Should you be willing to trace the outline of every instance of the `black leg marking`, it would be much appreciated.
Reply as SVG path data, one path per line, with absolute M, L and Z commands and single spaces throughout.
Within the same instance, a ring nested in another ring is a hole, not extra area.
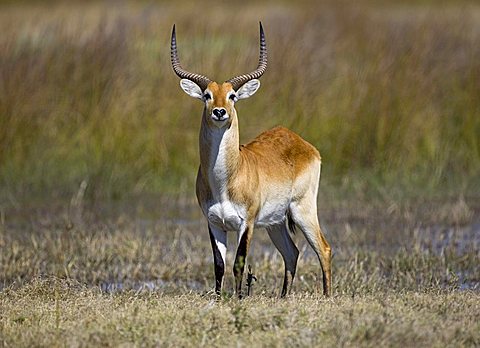
M 236 285 L 236 290 L 239 297 L 242 298 L 242 284 L 245 262 L 248 251 L 252 231 L 250 227 L 247 227 L 241 238 L 240 242 L 238 246 L 233 271 L 235 279 Z
M 225 266 L 221 253 L 216 244 L 214 236 L 209 226 L 209 232 L 210 238 L 213 254 L 214 260 L 215 282 L 215 292 L 219 295 L 221 292 L 223 276 L 224 276 Z

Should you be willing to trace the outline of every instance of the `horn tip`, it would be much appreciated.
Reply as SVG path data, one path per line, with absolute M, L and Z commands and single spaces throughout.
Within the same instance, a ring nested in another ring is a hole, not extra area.
M 265 37 L 263 26 L 261 21 L 259 21 L 260 31 L 260 37 L 263 38 Z

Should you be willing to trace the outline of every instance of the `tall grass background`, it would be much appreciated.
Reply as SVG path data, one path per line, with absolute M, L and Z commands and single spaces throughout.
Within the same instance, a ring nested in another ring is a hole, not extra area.
M 169 44 L 171 26 L 176 23 L 180 57 L 184 67 L 219 81 L 255 69 L 258 57 L 258 21 L 262 20 L 266 31 L 269 65 L 258 94 L 238 104 L 241 138 L 244 143 L 268 128 L 281 124 L 299 133 L 319 149 L 323 159 L 323 179 L 334 188 L 359 186 L 361 191 L 371 189 L 409 191 L 414 194 L 452 189 L 459 194 L 479 194 L 480 180 L 480 7 L 471 2 L 371 2 L 249 2 L 243 3 L 174 1 L 168 2 L 47 2 L 43 4 L 28 2 L 0 4 L 0 176 L 0 199 L 5 202 L 43 197 L 70 197 L 84 181 L 90 196 L 96 198 L 120 198 L 131 194 L 156 193 L 192 193 L 198 160 L 198 135 L 202 105 L 182 92 L 170 65 Z

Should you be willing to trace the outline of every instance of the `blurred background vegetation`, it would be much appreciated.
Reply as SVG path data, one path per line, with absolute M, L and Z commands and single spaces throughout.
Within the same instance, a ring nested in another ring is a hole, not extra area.
M 0 195 L 1 205 L 35 199 L 68 198 L 77 192 L 82 181 L 87 184 L 87 195 L 93 199 L 120 199 L 131 195 L 154 194 L 193 194 L 198 157 L 198 136 L 202 105 L 182 92 L 169 60 L 169 41 L 172 24 L 176 22 L 180 56 L 184 67 L 219 81 L 253 69 L 256 65 L 258 53 L 258 20 L 263 21 L 266 32 L 270 66 L 262 79 L 262 87 L 255 97 L 238 104 L 241 138 L 245 143 L 262 131 L 279 124 L 295 130 L 320 150 L 324 162 L 321 190 L 332 195 L 370 192 L 391 195 L 480 195 L 480 5 L 467 1 L 364 1 L 351 2 L 336 1 L 198 2 L 191 1 L 145 2 L 114 1 L 62 2 L 5 1 L 0 3 Z

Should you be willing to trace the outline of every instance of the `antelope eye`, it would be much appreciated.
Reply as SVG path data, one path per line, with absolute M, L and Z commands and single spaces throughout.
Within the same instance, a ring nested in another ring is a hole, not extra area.
M 228 97 L 232 100 L 235 101 L 236 99 L 236 95 L 234 94 L 232 94 Z
M 204 95 L 204 100 L 206 101 L 210 99 L 211 99 L 210 93 L 209 95 L 208 93 Z

